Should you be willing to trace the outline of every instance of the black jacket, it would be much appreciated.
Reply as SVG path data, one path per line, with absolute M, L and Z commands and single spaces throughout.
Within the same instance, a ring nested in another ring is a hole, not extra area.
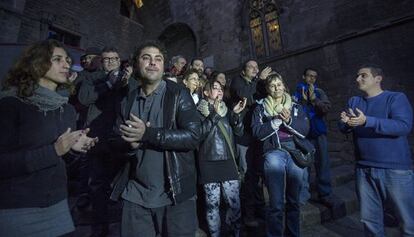
M 243 124 L 246 124 L 243 136 L 239 137 L 236 137 L 236 143 L 246 146 L 250 146 L 254 142 L 254 138 L 252 136 L 252 132 L 250 127 L 251 121 L 252 116 L 256 101 L 265 97 L 264 90 L 264 83 L 265 81 L 258 78 L 254 78 L 249 82 L 240 75 L 231 80 L 230 91 L 230 95 L 231 97 L 229 106 L 232 107 L 239 101 L 243 99 L 243 98 L 247 98 L 247 102 L 246 107 L 243 112 Z
M 78 101 L 84 106 L 88 107 L 88 110 L 84 127 L 88 127 L 91 129 L 90 136 L 98 136 L 100 140 L 101 145 L 111 132 L 112 126 L 115 120 L 115 114 L 114 99 L 116 95 L 116 90 L 111 89 L 106 82 L 107 80 L 107 75 L 103 70 L 91 73 L 87 73 L 83 80 L 80 83 L 80 87 L 78 93 Z M 93 150 L 97 148 L 96 146 Z
M 10 97 L 5 97 L 0 100 L 0 126 L 3 130 L 0 134 L 0 209 L 38 207 L 45 207 L 53 205 L 67 197 L 67 182 L 65 166 L 65 162 L 57 154 L 54 147 L 54 144 L 58 137 L 66 131 L 69 127 L 75 130 L 75 112 L 73 107 L 67 104 L 63 106 L 63 110 L 58 109 L 44 113 L 39 111 L 36 106 L 24 103 L 16 98 Z
M 164 151 L 165 164 L 167 168 L 165 176 L 168 180 L 170 186 L 168 191 L 174 203 L 178 203 L 186 200 L 196 195 L 196 170 L 193 150 L 197 149 L 200 139 L 200 123 L 195 106 L 191 97 L 187 90 L 173 82 L 166 80 L 166 90 L 164 98 L 163 107 L 164 126 L 159 128 L 151 127 L 147 127 L 142 140 L 142 147 L 139 149 L 155 149 Z M 116 124 L 114 128 L 115 132 L 119 130 L 119 125 L 128 120 L 132 105 L 140 90 L 139 84 L 137 87 L 128 86 L 119 99 L 117 105 L 117 115 Z M 117 200 L 128 182 L 130 169 L 130 162 L 126 162 L 124 169 L 119 173 L 114 182 L 114 189 L 110 198 Z M 122 150 L 131 154 L 127 149 L 129 144 L 122 142 L 119 136 L 111 140 L 113 145 Z
M 199 160 L 214 161 L 232 159 L 230 151 L 228 145 L 222 132 L 218 126 L 218 122 L 220 121 L 227 133 L 231 141 L 232 148 L 234 152 L 236 152 L 234 138 L 233 133 L 238 136 L 242 136 L 244 127 L 242 122 L 241 116 L 236 114 L 232 111 L 228 110 L 226 117 L 222 117 L 216 113 L 212 111 L 208 117 L 204 117 L 201 113 L 200 115 L 202 122 L 202 129 L 201 142 L 199 150 Z

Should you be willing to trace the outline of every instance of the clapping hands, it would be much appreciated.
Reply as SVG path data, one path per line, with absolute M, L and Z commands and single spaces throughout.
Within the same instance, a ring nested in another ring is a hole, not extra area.
M 98 138 L 97 137 L 93 138 L 88 137 L 87 134 L 89 131 L 89 129 L 73 131 L 72 133 L 71 128 L 68 128 L 64 133 L 60 135 L 54 144 L 54 147 L 58 156 L 62 156 L 66 154 L 71 149 L 78 152 L 85 153 L 91 148 L 98 142 Z
M 143 136 L 146 130 L 146 128 L 150 126 L 150 123 L 145 124 L 144 121 L 139 118 L 131 113 L 130 116 L 130 120 L 126 120 L 125 124 L 120 125 L 120 131 L 122 135 L 122 139 L 130 143 L 132 148 L 138 148 Z
M 246 106 L 247 102 L 247 98 L 243 98 L 243 100 L 241 100 L 234 106 L 233 111 L 234 113 L 238 114 L 242 112 Z
M 351 127 L 355 127 L 365 125 L 366 121 L 366 117 L 365 115 L 360 109 L 356 108 L 356 114 L 350 107 L 347 112 L 343 111 L 340 115 L 341 121 Z

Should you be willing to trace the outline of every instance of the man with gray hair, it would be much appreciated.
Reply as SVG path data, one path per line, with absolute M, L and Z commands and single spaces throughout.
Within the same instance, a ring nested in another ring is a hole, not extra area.
M 170 73 L 174 76 L 180 76 L 184 73 L 186 64 L 187 64 L 187 60 L 181 55 L 176 55 L 171 58 L 171 66 Z

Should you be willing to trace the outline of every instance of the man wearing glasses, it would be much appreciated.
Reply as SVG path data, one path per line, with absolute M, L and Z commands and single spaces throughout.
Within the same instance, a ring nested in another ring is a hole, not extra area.
M 90 187 L 91 191 L 92 214 L 94 223 L 92 226 L 92 236 L 106 236 L 108 233 L 108 224 L 109 220 L 108 211 L 109 193 L 111 180 L 115 176 L 120 160 L 114 152 L 109 149 L 108 142 L 109 137 L 111 137 L 112 127 L 115 117 L 114 99 L 118 88 L 126 85 L 132 73 L 132 67 L 127 67 L 120 70 L 121 61 L 117 49 L 112 47 L 106 47 L 102 50 L 101 57 L 103 70 L 91 73 L 87 79 L 83 81 L 80 87 L 78 98 L 81 104 L 88 107 L 88 111 L 85 126 L 90 127 L 92 133 L 99 137 L 99 146 L 88 154 L 88 158 L 91 163 L 90 173 L 91 177 Z

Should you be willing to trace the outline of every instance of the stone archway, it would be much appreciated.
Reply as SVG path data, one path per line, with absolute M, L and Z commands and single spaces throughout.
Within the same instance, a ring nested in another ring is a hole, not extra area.
M 181 23 L 175 23 L 166 27 L 162 32 L 158 38 L 165 45 L 167 49 L 168 55 L 168 60 L 173 56 L 178 55 L 182 55 L 189 61 L 197 55 L 197 45 L 196 38 L 191 28 L 187 24 Z

